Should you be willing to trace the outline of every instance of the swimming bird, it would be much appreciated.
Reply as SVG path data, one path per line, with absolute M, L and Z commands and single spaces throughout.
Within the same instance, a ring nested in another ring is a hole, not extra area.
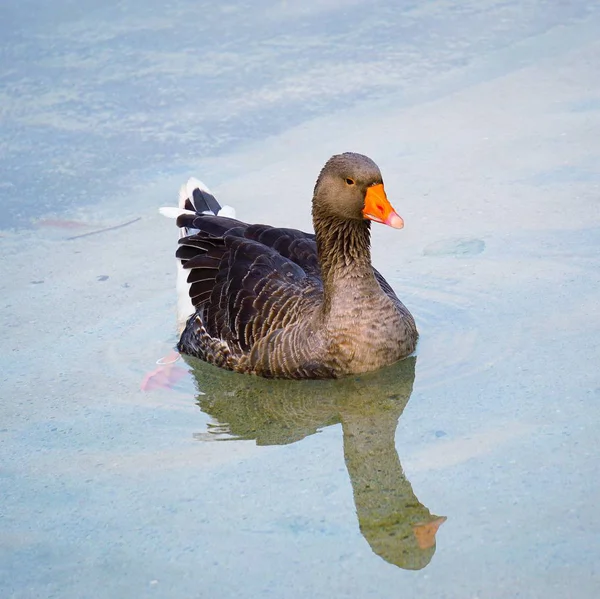
M 177 350 L 229 370 L 272 378 L 309 379 L 335 378 L 374 370 L 402 359 L 415 351 L 418 335 L 413 317 L 378 271 L 371 265 L 370 244 L 370 222 L 382 223 L 400 230 L 405 224 L 387 199 L 380 170 L 373 160 L 361 154 L 347 152 L 330 157 L 319 174 L 312 198 L 313 234 L 293 229 L 246 223 L 234 218 L 233 208 L 221 206 L 207 187 L 193 178 L 180 190 L 179 208 L 162 208 L 161 213 L 175 218 L 180 231 L 179 247 L 176 252 L 178 263 L 178 318 L 181 334 Z

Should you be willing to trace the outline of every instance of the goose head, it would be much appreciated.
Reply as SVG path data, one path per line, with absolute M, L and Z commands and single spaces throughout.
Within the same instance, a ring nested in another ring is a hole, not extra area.
M 380 170 L 373 160 L 361 154 L 349 152 L 332 156 L 323 167 L 316 184 L 313 197 L 313 213 L 345 220 L 358 221 L 368 220 L 385 224 L 399 230 L 404 224 L 403 220 L 395 211 L 388 200 L 386 195 Z

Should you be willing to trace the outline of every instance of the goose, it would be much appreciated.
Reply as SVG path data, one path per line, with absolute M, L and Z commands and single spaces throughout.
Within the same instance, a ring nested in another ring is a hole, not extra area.
M 337 378 L 376 370 L 406 357 L 415 351 L 418 335 L 414 318 L 379 272 L 371 265 L 370 244 L 371 222 L 381 223 L 396 229 L 402 229 L 405 223 L 388 202 L 380 170 L 374 161 L 361 154 L 347 152 L 330 157 L 322 169 L 315 185 L 312 202 L 313 234 L 294 229 L 246 223 L 236 219 L 233 209 L 221 205 L 205 185 L 193 177 L 181 188 L 178 208 L 161 208 L 163 214 L 175 219 L 180 231 L 177 258 L 178 319 L 180 338 L 177 348 L 180 352 L 229 370 L 270 378 L 311 379 Z

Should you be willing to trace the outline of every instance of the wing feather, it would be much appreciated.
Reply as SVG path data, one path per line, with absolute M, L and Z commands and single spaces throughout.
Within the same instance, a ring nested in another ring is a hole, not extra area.
M 303 232 L 290 229 L 280 229 L 263 225 L 247 225 L 234 219 L 204 215 L 183 214 L 177 220 L 179 226 L 199 230 L 194 234 L 180 239 L 177 255 L 188 274 L 187 280 L 190 285 L 190 297 L 207 333 L 212 337 L 224 340 L 230 348 L 248 352 L 255 342 L 273 330 L 296 321 L 303 314 L 302 306 L 315 300 L 322 292 L 320 280 L 315 276 L 318 272 L 315 240 Z

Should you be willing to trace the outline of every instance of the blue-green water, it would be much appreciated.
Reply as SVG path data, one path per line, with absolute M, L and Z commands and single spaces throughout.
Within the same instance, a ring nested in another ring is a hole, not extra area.
M 507 2 L 428 3 L 354 2 L 227 4 L 75 4 L 62 0 L 51 7 L 35 2 L 1 8 L 0 149 L 0 289 L 0 493 L 0 595 L 9 598 L 254 597 L 591 598 L 600 593 L 597 431 L 599 410 L 600 148 L 600 7 L 593 3 Z M 178 186 L 191 174 L 201 177 L 244 219 L 310 229 L 310 194 L 319 169 L 330 154 L 347 150 L 365 152 L 380 164 L 390 199 L 407 224 L 402 232 L 373 226 L 373 260 L 415 316 L 421 333 L 417 356 L 380 372 L 341 381 L 268 381 L 224 372 L 194 361 L 175 363 L 173 388 L 141 392 L 140 382 L 175 342 L 174 250 L 177 232 L 155 209 L 175 202 Z

